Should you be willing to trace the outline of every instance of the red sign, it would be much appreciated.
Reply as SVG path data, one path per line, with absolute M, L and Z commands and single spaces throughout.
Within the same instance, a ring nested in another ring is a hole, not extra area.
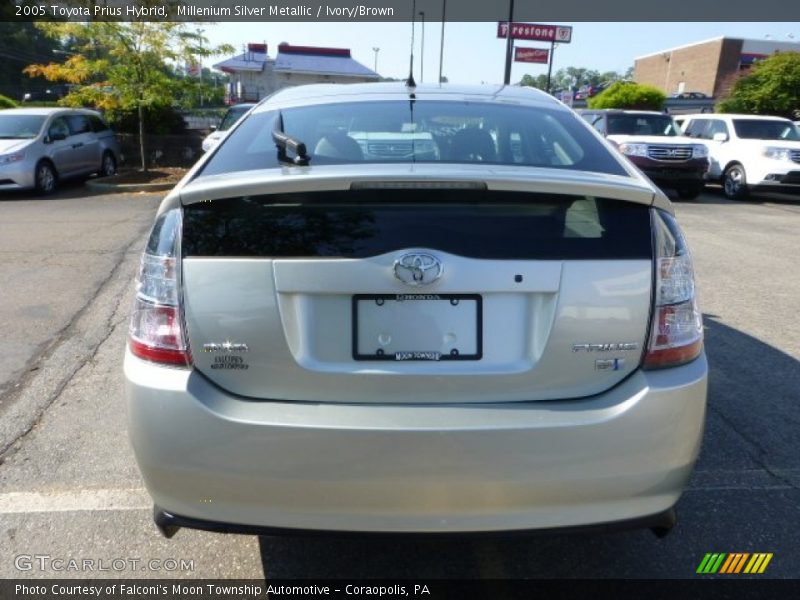
M 536 41 L 545 41 L 559 43 L 571 43 L 572 27 L 568 26 L 513 22 L 510 36 L 514 39 L 520 39 Z M 498 22 L 497 38 L 507 38 L 508 22 Z
M 549 61 L 549 50 L 541 48 L 534 48 L 516 47 L 515 49 L 514 60 L 518 62 L 537 63 L 547 64 Z

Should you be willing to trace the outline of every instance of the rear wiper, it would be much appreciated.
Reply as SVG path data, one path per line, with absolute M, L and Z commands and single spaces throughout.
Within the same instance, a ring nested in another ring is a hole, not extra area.
M 311 157 L 307 153 L 306 145 L 301 141 L 283 132 L 283 118 L 280 114 L 278 119 L 279 127 L 272 131 L 272 137 L 278 149 L 278 162 L 289 163 L 299 166 L 308 166 Z M 287 149 L 295 154 L 294 159 L 290 159 L 287 155 Z

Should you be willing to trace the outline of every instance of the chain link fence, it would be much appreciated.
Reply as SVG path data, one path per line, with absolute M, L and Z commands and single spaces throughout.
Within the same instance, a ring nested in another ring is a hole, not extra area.
M 148 167 L 191 167 L 203 153 L 201 145 L 208 130 L 189 130 L 185 133 L 178 135 L 146 135 L 145 140 L 145 151 L 148 162 Z M 121 149 L 121 166 L 137 168 L 140 164 L 139 136 L 130 134 L 117 134 Z

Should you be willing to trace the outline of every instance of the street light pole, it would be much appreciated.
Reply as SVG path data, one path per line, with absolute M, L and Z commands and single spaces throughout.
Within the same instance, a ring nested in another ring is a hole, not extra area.
M 424 80 L 424 53 L 425 31 L 425 12 L 420 10 L 419 14 L 421 18 L 422 29 L 421 32 L 421 49 L 420 66 L 421 70 L 420 77 L 421 84 Z
M 511 76 L 511 64 L 513 51 L 513 47 L 512 34 L 511 36 L 513 22 L 514 0 L 509 0 L 509 14 L 507 26 L 507 37 L 506 56 L 504 80 L 504 85 L 509 85 Z
M 196 33 L 200 51 L 200 57 L 198 61 L 199 65 L 199 73 L 200 107 L 202 108 L 204 104 L 204 98 L 202 86 L 203 86 L 202 62 L 203 50 L 202 43 L 203 45 L 203 38 L 204 30 L 200 28 L 197 28 Z

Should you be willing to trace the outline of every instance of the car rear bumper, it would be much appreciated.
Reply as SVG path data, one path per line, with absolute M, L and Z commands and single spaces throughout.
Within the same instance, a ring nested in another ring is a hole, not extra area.
M 606 533 L 649 528 L 660 538 L 668 534 L 677 522 L 677 516 L 673 507 L 661 513 L 633 519 L 581 526 L 528 529 L 455 532 L 447 531 L 425 532 L 391 532 L 392 535 L 429 536 L 453 537 L 458 536 L 488 536 L 530 535 L 535 533 L 558 534 L 580 534 Z M 319 537 L 327 535 L 339 537 L 375 535 L 388 535 L 383 531 L 372 532 L 269 527 L 217 522 L 185 517 L 168 512 L 154 505 L 153 514 L 154 522 L 164 537 L 171 538 L 181 527 L 219 533 L 229 533 L 242 535 L 300 537 L 306 536 Z
M 676 503 L 691 473 L 702 439 L 706 397 L 707 364 L 704 356 L 682 367 L 649 372 L 639 371 L 607 393 L 581 400 L 480 405 L 353 405 L 243 400 L 225 392 L 194 371 L 165 368 L 145 362 L 128 353 L 125 360 L 130 436 L 144 480 L 162 516 L 162 523 L 216 530 L 320 530 L 332 532 L 397 532 L 412 533 L 497 532 L 597 525 L 663 515 Z

